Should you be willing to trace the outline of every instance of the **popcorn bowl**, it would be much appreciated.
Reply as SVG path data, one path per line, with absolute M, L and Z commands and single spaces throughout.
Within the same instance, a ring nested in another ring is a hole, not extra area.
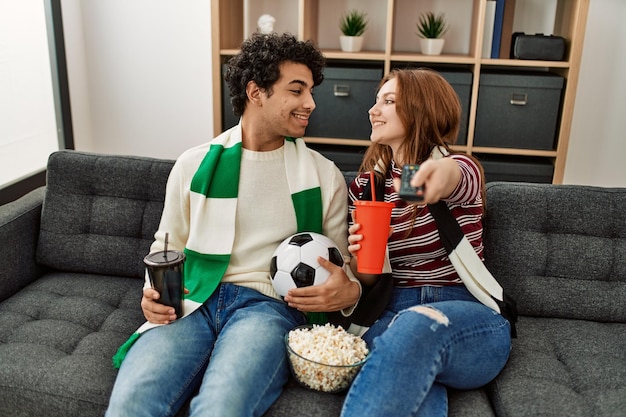
M 327 325 L 305 325 L 296 327 L 286 334 L 284 338 L 291 372 L 295 379 L 301 386 L 317 391 L 329 393 L 339 393 L 347 390 L 369 356 L 369 351 L 366 344 L 360 337 L 349 334 L 343 328 Z M 307 335 L 301 332 L 314 332 Z

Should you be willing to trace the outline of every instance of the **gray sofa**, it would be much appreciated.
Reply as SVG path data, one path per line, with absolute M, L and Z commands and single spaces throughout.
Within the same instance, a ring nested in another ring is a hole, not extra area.
M 100 416 L 104 412 L 116 373 L 110 362 L 115 350 L 144 320 L 139 306 L 143 273 L 142 260 L 148 249 L 159 221 L 167 177 L 173 161 L 136 157 L 99 155 L 63 150 L 49 157 L 47 188 L 35 190 L 17 201 L 0 207 L 0 241 L 4 250 L 0 272 L 0 416 Z M 485 242 L 488 267 L 517 301 L 520 315 L 510 361 L 497 379 L 481 390 L 450 391 L 450 417 L 521 416 L 626 416 L 626 189 L 510 183 L 489 183 Z M 305 390 L 291 381 L 266 416 L 338 416 L 343 396 Z

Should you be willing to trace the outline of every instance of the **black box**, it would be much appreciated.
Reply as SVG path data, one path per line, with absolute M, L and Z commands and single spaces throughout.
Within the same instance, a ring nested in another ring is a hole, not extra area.
M 537 157 L 489 156 L 477 155 L 485 171 L 486 182 L 502 181 L 530 182 L 535 183 L 552 183 L 554 171 L 554 167 L 552 163 L 549 159 Z
M 457 145 L 463 145 L 467 144 L 467 130 L 470 101 L 472 78 L 472 73 L 468 71 L 438 71 L 451 85 L 457 94 L 459 98 L 462 110 L 458 137 L 455 143 Z
M 564 59 L 566 42 L 563 37 L 551 35 L 547 36 L 542 34 L 529 35 L 517 32 L 512 34 L 512 47 L 511 49 L 513 58 L 529 60 L 545 60 L 560 61 Z
M 553 150 L 559 117 L 564 78 L 550 73 L 527 73 L 523 74 L 501 73 L 483 73 L 480 77 L 474 146 L 479 146 L 547 150 Z
M 358 171 L 358 170 L 363 159 L 364 154 L 367 148 L 360 146 L 338 145 L 329 145 L 323 144 L 307 143 L 307 147 L 315 150 L 334 162 L 340 170 L 345 171 Z
M 316 104 L 316 108 L 311 115 L 305 136 L 312 137 L 362 139 L 369 140 L 371 132 L 371 126 L 369 120 L 368 111 L 375 102 L 376 89 L 383 75 L 383 68 L 349 68 L 327 67 L 324 71 L 324 80 L 322 84 L 314 88 L 314 97 Z
M 465 69 L 452 68 L 448 66 L 426 66 L 420 63 L 398 61 L 393 64 L 393 69 L 414 69 L 427 67 L 436 71 L 443 76 L 456 92 L 460 102 L 462 110 L 458 136 L 453 144 L 460 145 L 467 145 L 467 131 L 472 83 L 472 72 Z
M 230 128 L 239 123 L 239 117 L 236 117 L 233 113 L 233 109 L 230 100 L 229 88 L 224 78 L 227 66 L 225 63 L 222 67 L 222 128 L 222 132 Z

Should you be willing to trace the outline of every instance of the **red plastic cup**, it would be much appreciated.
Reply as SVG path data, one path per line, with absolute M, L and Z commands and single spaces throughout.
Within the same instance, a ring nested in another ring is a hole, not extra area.
M 392 209 L 395 205 L 392 203 L 377 201 L 363 200 L 357 200 L 355 203 L 356 211 L 355 209 L 354 221 L 362 226 L 357 233 L 362 234 L 363 238 L 360 242 L 361 247 L 357 254 L 357 269 L 359 273 L 376 274 L 381 274 L 383 267 L 386 251 L 386 246 L 389 236 L 390 225 Z

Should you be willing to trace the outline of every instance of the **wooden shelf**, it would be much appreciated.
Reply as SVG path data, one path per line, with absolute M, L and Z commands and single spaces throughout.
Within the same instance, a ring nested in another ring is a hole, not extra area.
M 566 61 L 547 61 L 529 60 L 507 59 L 481 59 L 480 62 L 482 66 L 508 67 L 547 68 L 569 68 L 570 63 Z
M 473 74 L 469 106 L 466 145 L 453 148 L 471 154 L 480 154 L 545 158 L 554 163 L 553 183 L 562 183 L 567 153 L 588 10 L 590 0 L 557 0 L 553 34 L 566 38 L 566 59 L 562 61 L 549 61 L 481 58 L 487 0 L 458 1 L 436 0 L 422 4 L 411 0 L 360 0 L 358 8 L 367 12 L 370 21 L 363 52 L 343 53 L 339 48 L 338 18 L 355 4 L 346 0 L 300 0 L 296 2 L 289 0 L 212 0 L 212 42 L 214 74 L 220 74 L 221 63 L 228 57 L 237 54 L 244 37 L 254 29 L 253 25 L 261 11 L 274 15 L 281 24 L 294 26 L 293 32 L 301 39 L 312 39 L 320 48 L 331 64 L 335 61 L 358 66 L 360 62 L 367 66 L 375 62 L 380 63 L 385 73 L 399 63 L 414 63 L 421 65 L 443 66 L 468 70 Z M 492 70 L 507 69 L 556 72 L 565 79 L 554 150 L 544 150 L 473 146 L 481 73 Z M 415 34 L 415 23 L 420 13 L 426 11 L 428 6 L 453 18 L 455 35 L 439 57 L 420 54 Z M 369 145 L 369 141 L 341 138 L 304 137 L 307 142 L 316 144 L 363 147 Z M 222 131 L 221 78 L 214 75 L 214 135 Z M 531 0 L 516 0 L 517 4 Z
M 305 136 L 304 138 L 305 142 L 310 143 L 332 145 L 357 146 L 364 146 L 366 147 L 370 145 L 370 141 L 368 140 L 337 138 L 331 138 L 309 137 Z
M 378 52 L 363 51 L 359 52 L 344 52 L 340 50 L 328 49 L 324 49 L 323 52 L 324 56 L 328 59 L 352 60 L 373 61 L 384 61 L 387 57 L 384 51 Z
M 420 54 L 419 53 L 401 52 L 393 52 L 390 57 L 391 61 L 398 61 L 443 64 L 475 64 L 476 60 L 475 56 L 454 54 L 444 54 L 436 56 Z
M 544 157 L 549 157 L 553 158 L 557 156 L 557 151 L 541 150 L 527 149 L 492 147 L 478 147 L 474 146 L 472 149 L 472 153 L 488 154 L 509 155 L 529 156 Z

